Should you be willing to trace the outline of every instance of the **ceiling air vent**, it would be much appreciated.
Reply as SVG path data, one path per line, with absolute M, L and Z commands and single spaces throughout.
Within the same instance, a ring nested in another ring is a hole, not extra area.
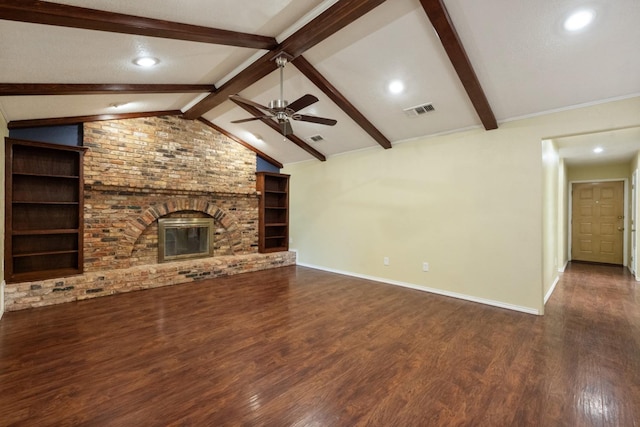
M 307 138 L 308 141 L 313 142 L 320 142 L 324 140 L 324 138 L 319 134 L 315 134 L 317 135 L 313 135 Z
M 426 103 L 424 104 L 404 109 L 405 114 L 410 117 L 417 117 L 425 114 L 431 112 L 435 111 L 435 109 L 432 103 Z

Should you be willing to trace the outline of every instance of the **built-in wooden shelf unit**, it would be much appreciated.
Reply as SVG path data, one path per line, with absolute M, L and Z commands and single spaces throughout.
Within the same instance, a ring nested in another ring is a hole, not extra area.
M 264 253 L 271 252 L 284 251 L 288 251 L 289 233 L 289 175 L 269 172 L 257 172 L 257 190 L 260 194 L 259 209 L 259 252 Z
M 62 145 L 6 138 L 5 177 L 6 188 L 5 197 L 5 277 L 8 282 L 19 282 L 59 277 L 83 273 L 83 161 L 84 147 Z

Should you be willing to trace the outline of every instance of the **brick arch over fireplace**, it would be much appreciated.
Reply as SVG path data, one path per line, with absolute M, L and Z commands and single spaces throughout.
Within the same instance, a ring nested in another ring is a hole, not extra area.
M 132 255 L 135 244 L 147 227 L 148 227 L 160 218 L 169 214 L 182 211 L 190 211 L 201 212 L 213 217 L 215 221 L 223 227 L 227 238 L 230 243 L 233 254 L 238 254 L 238 248 L 242 248 L 241 234 L 238 226 L 238 222 L 235 216 L 221 208 L 214 203 L 200 200 L 175 199 L 159 204 L 151 206 L 147 209 L 139 216 L 129 221 L 124 231 L 123 240 L 120 245 L 121 256 L 128 258 Z

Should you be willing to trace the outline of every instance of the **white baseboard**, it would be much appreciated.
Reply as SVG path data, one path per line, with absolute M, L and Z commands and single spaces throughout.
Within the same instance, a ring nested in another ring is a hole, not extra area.
M 635 280 L 636 281 L 640 281 L 640 276 L 636 273 L 633 272 L 632 269 L 631 265 L 628 265 L 627 267 L 629 271 L 633 276 Z
M 558 284 L 560 277 L 558 276 L 557 275 L 552 285 L 549 290 L 546 294 L 544 298 L 544 304 L 546 304 L 549 299 L 554 291 L 557 284 Z
M 562 267 L 558 269 L 558 272 L 563 273 L 566 269 L 566 268 L 568 265 L 569 261 L 567 260 Z
M 298 266 L 311 268 L 315 269 L 344 275 L 373 281 L 393 285 L 431 293 L 454 298 L 487 305 L 534 315 L 540 315 L 540 311 L 536 309 L 511 304 L 493 300 L 476 297 L 449 291 L 426 287 L 414 284 L 366 275 L 323 267 L 310 264 L 297 262 Z
M 3 280 L 0 284 L 0 318 L 1 320 L 3 313 L 4 315 L 4 308 L 5 302 L 4 304 L 5 286 L 5 281 Z

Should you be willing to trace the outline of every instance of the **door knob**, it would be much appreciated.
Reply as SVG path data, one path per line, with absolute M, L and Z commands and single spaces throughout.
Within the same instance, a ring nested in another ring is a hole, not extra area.
M 622 227 L 618 227 L 618 229 L 617 227 L 618 231 L 622 231 L 625 229 Z

